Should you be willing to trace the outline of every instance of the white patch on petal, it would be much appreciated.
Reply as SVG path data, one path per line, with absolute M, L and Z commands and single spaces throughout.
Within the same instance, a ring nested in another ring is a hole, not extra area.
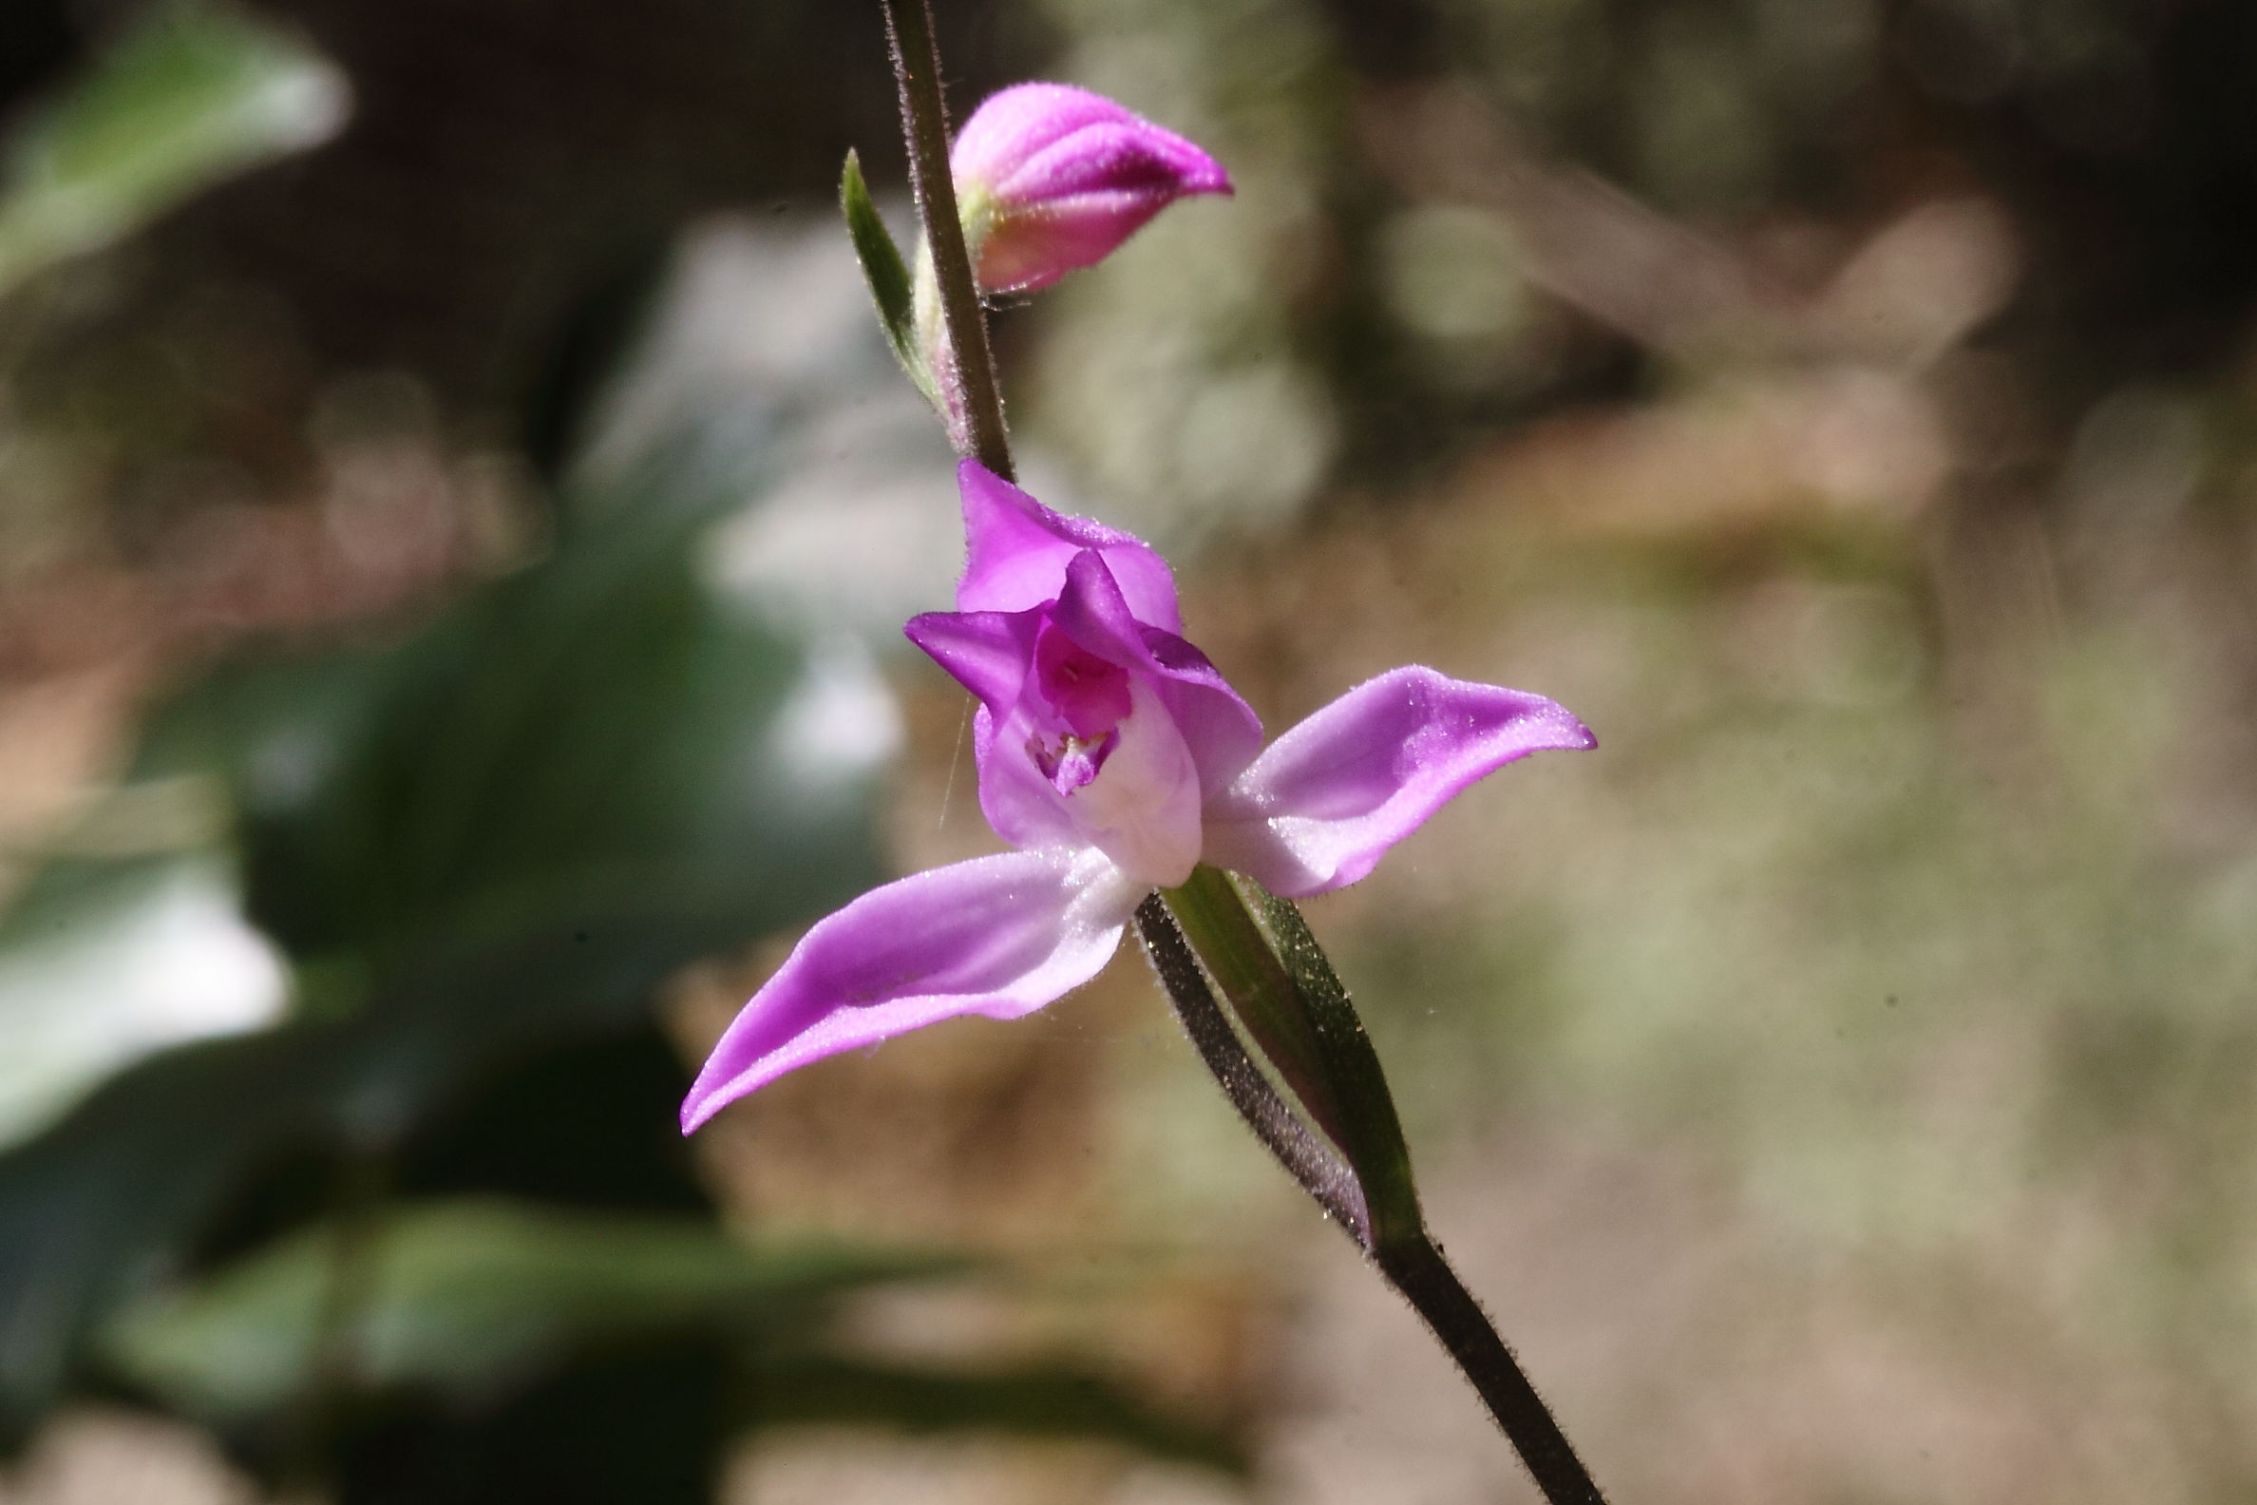
M 1196 765 L 1174 721 L 1147 683 L 1139 680 L 1132 685 L 1132 708 L 1115 729 L 1119 738 L 1095 780 L 1067 797 L 1067 804 L 1084 836 L 1131 877 L 1150 886 L 1172 887 L 1185 881 L 1199 861 L 1202 842 L 1200 785 Z

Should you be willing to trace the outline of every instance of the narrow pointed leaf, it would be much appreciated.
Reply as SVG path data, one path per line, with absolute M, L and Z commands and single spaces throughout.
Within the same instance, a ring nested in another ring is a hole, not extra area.
M 1381 1064 L 1344 985 L 1295 904 L 1267 893 L 1250 879 L 1238 878 L 1231 883 L 1259 914 L 1261 924 L 1290 976 L 1300 1011 L 1310 1026 L 1325 1076 L 1341 1108 L 1349 1142 L 1342 1145 L 1366 1198 L 1375 1247 L 1423 1236 L 1423 1219 L 1407 1143 Z
M 1166 901 L 1230 1009 L 1265 1061 L 1276 1072 L 1300 1109 L 1346 1154 L 1353 1149 L 1343 1110 L 1314 1033 L 1314 1025 L 1296 991 L 1294 980 L 1223 872 L 1202 864 L 1185 884 L 1165 892 Z
M 874 205 L 856 153 L 850 150 L 844 162 L 840 190 L 841 207 L 855 250 L 891 348 L 906 374 L 928 399 L 937 403 L 937 395 L 916 337 L 912 285 L 906 262 Z
M 1368 1213 L 1369 1250 L 1376 1255 L 1391 1242 L 1423 1238 L 1423 1222 L 1406 1142 L 1383 1071 L 1349 996 L 1294 905 L 1270 895 L 1252 880 L 1203 865 L 1187 884 L 1165 892 L 1165 899 L 1232 1012 L 1299 1107 L 1333 1141 L 1345 1158 Z

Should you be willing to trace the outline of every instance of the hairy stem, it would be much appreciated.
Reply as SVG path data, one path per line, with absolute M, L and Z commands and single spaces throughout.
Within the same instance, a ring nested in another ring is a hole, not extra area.
M 1391 1285 L 1409 1302 L 1460 1368 L 1515 1449 L 1550 1505 L 1605 1505 L 1604 1496 L 1481 1306 L 1464 1286 L 1430 1235 L 1421 1227 L 1418 1236 L 1380 1247 L 1373 1258 Z
M 1230 1004 L 1230 1010 L 1308 1116 L 1353 1160 L 1356 1148 L 1351 1128 L 1345 1124 L 1312 1022 L 1274 945 L 1253 918 L 1226 874 L 1202 863 L 1182 886 L 1162 892 L 1163 905 Z
M 1604 1499 L 1482 1309 L 1452 1271 L 1424 1226 L 1396 1113 L 1377 1059 L 1344 988 L 1293 905 L 1203 868 L 1182 888 L 1148 897 L 1135 916 L 1148 957 L 1198 1054 L 1248 1128 L 1417 1311 L 1470 1380 L 1552 1505 L 1604 1505 Z M 934 270 L 950 368 L 935 373 L 963 421 L 950 427 L 960 450 L 1006 480 L 1014 473 L 993 358 L 948 164 L 949 132 L 928 0 L 883 0 L 916 200 Z M 1323 1133 L 1295 1112 L 1255 1060 L 1207 984 L 1210 971 L 1236 1013 Z M 1200 942 L 1197 953 L 1185 936 L 1186 923 Z
M 1371 1233 L 1361 1191 L 1349 1167 L 1289 1107 L 1245 1047 L 1209 989 L 1194 953 L 1164 899 L 1153 893 L 1137 909 L 1136 920 L 1145 951 L 1192 1044 L 1244 1122 L 1276 1160 L 1360 1248 L 1370 1249 Z
M 1324 1128 L 1345 1154 L 1361 1222 L 1342 1225 L 1442 1343 L 1497 1422 L 1552 1505 L 1603 1505 L 1603 1496 L 1490 1320 L 1447 1263 L 1423 1221 L 1408 1150 L 1379 1060 L 1345 988 L 1296 908 L 1245 879 L 1201 867 L 1189 881 L 1139 910 L 1139 922 L 1160 966 L 1146 912 L 1171 912 L 1191 938 L 1234 1015 L 1279 1069 L 1305 1107 L 1313 1105 L 1299 1078 L 1317 1077 L 1316 1099 L 1328 1106 Z M 1164 966 L 1160 975 L 1204 1058 L 1257 1134 L 1264 1134 L 1200 1037 L 1194 1019 L 1207 1010 L 1243 1059 L 1245 1053 L 1201 976 L 1184 989 Z M 1310 1180 L 1264 1135 L 1264 1141 L 1307 1188 Z
M 965 423 L 958 447 L 1001 477 L 1012 480 L 1014 471 L 986 323 L 961 225 L 949 160 L 950 135 L 928 0 L 882 0 L 900 103 L 914 195 L 932 259 L 946 337 L 944 361 L 952 368 L 935 373 L 950 401 L 959 405 Z

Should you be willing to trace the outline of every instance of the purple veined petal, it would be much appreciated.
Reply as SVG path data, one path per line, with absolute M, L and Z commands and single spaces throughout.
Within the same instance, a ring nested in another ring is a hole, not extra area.
M 1095 551 L 1084 551 L 1090 570 L 1082 587 L 1066 587 L 1076 600 L 1094 587 L 1105 599 L 1096 612 L 1114 625 L 1102 638 L 1111 654 L 1090 653 L 1056 622 L 1056 604 L 1024 612 L 927 613 L 909 621 L 904 633 L 982 702 L 974 722 L 974 754 L 982 812 L 1003 839 L 1019 848 L 1095 843 L 1156 884 L 1181 882 L 1198 858 L 1200 809 L 1207 791 L 1165 696 L 1173 688 L 1161 680 L 1110 574 Z M 1086 761 L 1063 741 L 1069 733 L 1103 754 L 1103 767 L 1068 794 L 1041 764 L 1044 756 Z M 1045 643 L 1053 660 L 1085 655 L 1087 667 L 1118 676 L 1110 683 L 1075 686 L 1042 672 Z
M 1189 877 L 1202 849 L 1201 811 L 1206 798 L 1196 759 L 1163 695 L 1167 682 L 1105 561 L 1096 550 L 1084 550 L 1069 564 L 1062 596 L 1042 612 L 1046 634 L 1054 634 L 1100 663 L 1125 671 L 1128 710 L 1109 731 L 1103 761 L 1095 777 L 1064 793 L 1040 770 L 1037 754 L 1050 754 L 1069 725 L 1032 678 L 1009 716 L 996 716 L 976 744 L 980 763 L 982 808 L 1005 839 L 1023 844 L 1058 818 L 1069 822 L 1075 840 L 1101 848 L 1122 869 L 1154 887 L 1179 884 Z
M 1197 648 L 1174 633 L 1139 620 L 1107 559 L 1087 550 L 1067 566 L 1067 585 L 1053 613 L 1053 621 L 1086 650 L 1149 679 L 1188 747 L 1198 772 L 1203 796 L 1212 799 L 1247 766 L 1261 748 L 1262 728 L 1258 716 Z
M 1036 634 L 1032 688 L 1078 739 L 1088 742 L 1103 738 L 1131 711 L 1130 668 L 1105 660 L 1081 647 L 1057 624 L 1047 621 Z
M 682 1105 L 683 1132 L 694 1131 L 723 1107 L 798 1067 L 961 1015 L 1019 1018 L 1095 977 L 1116 950 L 1127 921 L 1144 892 L 1095 851 L 1066 849 L 996 855 L 916 874 L 874 890 L 817 924 L 724 1033 Z
M 1196 864 L 1201 850 L 1201 811 L 1206 795 L 1198 763 L 1163 695 L 1171 682 L 1144 642 L 1144 634 L 1098 550 L 1082 550 L 1073 558 L 1059 599 L 1032 612 L 935 614 L 912 622 L 911 635 L 974 687 L 1005 688 L 1008 642 L 1026 643 L 1018 696 L 1008 705 L 986 697 L 974 724 L 982 810 L 1001 836 L 1022 848 L 1066 841 L 1099 847 L 1125 871 L 1154 886 L 1182 883 Z M 1044 652 L 1058 661 L 1045 673 Z
M 978 273 L 983 292 L 1028 292 L 1050 285 L 1068 272 L 1098 263 L 1167 205 L 1184 196 L 1231 192 L 1228 174 L 1203 148 L 1100 95 L 1069 86 L 1036 83 L 1010 87 L 982 102 L 951 147 L 951 175 L 967 199 L 984 203 L 991 222 L 978 247 Z
M 1503 765 L 1540 750 L 1591 748 L 1596 739 L 1576 717 L 1544 696 L 1453 679 L 1416 665 L 1390 671 L 1347 693 L 1283 734 L 1206 811 L 1206 861 L 1246 873 L 1285 897 L 1303 897 L 1347 886 L 1367 875 L 1382 856 L 1464 788 Z
M 1137 619 L 1175 634 L 1182 626 L 1172 571 L 1157 552 L 1134 536 L 1088 520 L 1059 514 L 971 459 L 959 464 L 958 476 L 968 543 L 968 561 L 956 596 L 960 612 L 1020 612 L 1049 603 L 1064 591 L 1066 566 L 1078 553 L 1093 549 L 1104 558 Z

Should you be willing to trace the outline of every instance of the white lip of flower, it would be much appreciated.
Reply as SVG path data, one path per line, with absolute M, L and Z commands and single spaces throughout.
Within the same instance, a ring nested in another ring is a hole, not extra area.
M 1130 709 L 1098 743 L 1089 777 L 1072 788 L 1059 788 L 1077 828 L 1127 874 L 1155 886 L 1173 886 L 1186 880 L 1199 858 L 1201 844 L 1200 789 L 1196 766 L 1175 722 L 1148 685 L 1132 685 Z M 1070 750 L 1089 745 L 1069 734 L 1064 741 Z

